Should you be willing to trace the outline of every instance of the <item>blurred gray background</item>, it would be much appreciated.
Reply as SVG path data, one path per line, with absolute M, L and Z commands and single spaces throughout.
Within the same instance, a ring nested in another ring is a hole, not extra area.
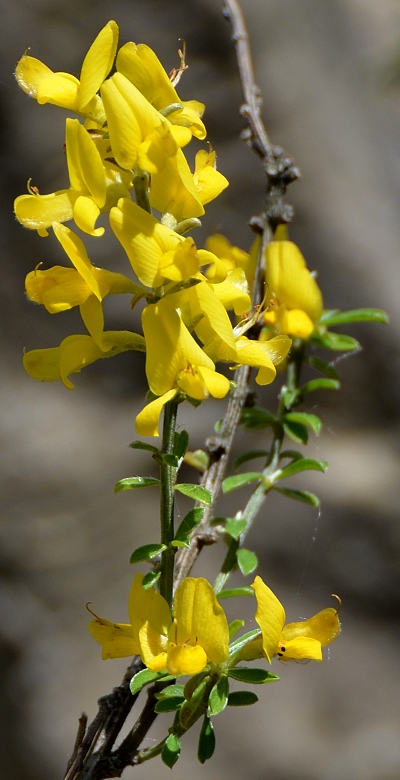
M 231 710 L 216 718 L 217 750 L 211 763 L 202 768 L 195 759 L 196 735 L 189 735 L 173 775 L 178 779 L 207 777 L 282 780 L 397 780 L 400 774 L 399 705 L 399 421 L 400 89 L 400 2 L 393 0 L 246 0 L 242 2 L 253 44 L 256 75 L 265 97 L 264 118 L 272 139 L 294 156 L 304 175 L 288 192 L 297 214 L 291 233 L 318 276 L 327 307 L 379 306 L 388 310 L 392 325 L 355 325 L 350 331 L 360 338 L 366 350 L 338 362 L 343 391 L 311 397 L 307 408 L 320 414 L 326 426 L 320 438 L 311 442 L 309 451 L 331 463 L 326 475 L 303 475 L 297 485 L 316 491 L 322 499 L 322 512 L 275 498 L 268 503 L 248 543 L 259 554 L 262 574 L 284 603 L 289 621 L 308 616 L 331 604 L 330 593 L 341 594 L 343 633 L 320 665 L 273 665 L 282 682 L 259 690 L 260 704 L 248 710 Z M 246 221 L 262 207 L 263 179 L 257 159 L 237 138 L 243 124 L 238 114 L 241 96 L 230 32 L 217 0 L 1 0 L 1 224 L 2 496 L 0 569 L 1 617 L 0 773 L 3 780 L 35 780 L 61 777 L 72 747 L 80 711 L 95 715 L 97 698 L 119 683 L 126 661 L 101 662 L 99 648 L 87 634 L 86 600 L 99 614 L 117 621 L 127 620 L 126 600 L 132 574 L 128 561 L 134 547 L 157 539 L 156 492 L 113 494 L 113 484 L 124 475 L 155 474 L 155 463 L 127 448 L 134 437 L 134 418 L 144 401 L 143 356 L 127 355 L 98 363 L 76 376 L 76 390 L 36 383 L 23 373 L 22 350 L 56 345 L 69 333 L 84 332 L 75 311 L 53 317 L 24 299 L 24 275 L 42 261 L 46 267 L 64 260 L 53 236 L 43 239 L 14 222 L 12 199 L 25 191 L 28 176 L 43 194 L 68 185 L 62 147 L 66 112 L 51 106 L 39 106 L 19 90 L 13 78 L 14 65 L 27 47 L 50 67 L 79 75 L 83 55 L 102 26 L 112 17 L 120 24 L 121 41 L 145 42 L 154 48 L 168 71 L 177 63 L 178 37 L 186 38 L 190 69 L 178 87 L 182 98 L 204 100 L 209 138 L 218 153 L 218 165 L 232 186 L 209 208 L 198 242 L 216 228 L 247 250 L 252 239 Z M 199 446 L 222 412 L 223 403 L 209 402 L 192 414 L 189 406 L 180 412 L 179 424 L 190 424 L 192 447 Z M 87 243 L 94 263 L 127 272 L 127 261 L 114 241 L 91 239 Z M 107 302 L 107 327 L 135 329 L 123 299 Z M 222 546 L 205 552 L 197 572 L 214 578 L 223 554 Z M 158 761 L 124 773 L 126 778 L 170 777 L 169 770 Z M 266 434 L 241 433 L 236 447 L 263 446 Z M 238 493 L 218 506 L 221 513 L 235 512 L 246 495 Z M 248 616 L 247 628 L 255 626 L 247 600 L 228 617 Z M 145 744 L 163 735 L 171 720 L 164 715 Z M 273 403 L 277 385 L 262 393 L 262 401 Z M 181 515 L 189 508 L 183 496 L 177 503 Z

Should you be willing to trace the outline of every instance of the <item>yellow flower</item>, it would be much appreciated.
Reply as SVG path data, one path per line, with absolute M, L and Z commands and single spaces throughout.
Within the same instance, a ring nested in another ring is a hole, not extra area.
M 16 80 L 23 91 L 35 98 L 39 104 L 50 103 L 72 110 L 95 121 L 101 125 L 105 121 L 105 116 L 102 102 L 96 93 L 112 68 L 118 42 L 118 27 L 114 21 L 110 21 L 102 29 L 89 49 L 83 63 L 79 80 L 71 74 L 51 71 L 44 63 L 28 55 L 24 55 L 18 63 L 16 70 Z
M 216 233 L 206 239 L 206 248 L 216 256 L 217 260 L 214 264 L 210 265 L 206 272 L 207 278 L 214 282 L 222 282 L 225 280 L 227 273 L 233 269 L 240 268 L 246 272 L 246 276 L 248 279 L 248 272 L 251 262 L 250 255 L 239 248 L 232 245 L 226 237 Z
M 249 339 L 244 336 L 240 336 L 236 341 L 237 358 L 236 359 L 238 365 L 242 364 L 260 368 L 255 378 L 258 385 L 266 385 L 271 383 L 276 377 L 276 370 L 275 366 L 283 362 L 289 353 L 292 343 L 291 339 L 286 336 L 277 336 L 266 341 L 258 341 Z
M 257 601 L 257 610 L 255 618 L 261 629 L 264 653 L 269 663 L 274 655 L 278 656 L 280 660 L 289 661 L 313 660 L 322 661 L 322 648 L 336 639 L 340 632 L 340 624 L 338 616 L 338 610 L 331 608 L 324 609 L 309 619 L 304 621 L 285 624 L 285 611 L 281 603 L 270 589 L 258 575 L 251 586 L 254 589 Z
M 171 106 L 176 106 L 175 110 L 167 113 L 169 122 L 180 127 L 183 131 L 181 145 L 188 143 L 192 135 L 203 140 L 207 134 L 204 125 L 201 120 L 204 110 L 204 105 L 197 101 L 181 101 L 170 79 L 153 50 L 144 44 L 137 45 L 130 41 L 119 50 L 116 62 L 117 70 L 125 76 L 144 96 L 158 111 L 162 111 Z
M 191 675 L 202 671 L 208 662 L 219 664 L 227 660 L 228 654 L 229 631 L 226 617 L 215 596 L 212 586 L 203 578 L 186 578 L 177 589 L 174 606 L 174 618 L 172 618 L 167 602 L 153 587 L 144 590 L 142 585 L 143 575 L 137 574 L 132 585 L 129 597 L 129 610 L 130 624 L 114 624 L 97 616 L 89 625 L 90 634 L 103 646 L 102 659 L 122 657 L 139 653 L 145 665 L 153 671 L 165 670 L 174 675 Z
M 101 358 L 110 357 L 125 351 L 134 350 L 145 351 L 145 341 L 142 336 L 128 331 L 105 331 L 102 335 L 102 344 L 100 348 L 91 336 L 78 334 L 66 337 L 58 347 L 33 350 L 25 353 L 23 357 L 24 368 L 31 377 L 39 381 L 54 381 L 61 380 L 67 389 L 73 389 L 74 385 L 69 379 L 69 374 L 79 372 L 84 367 Z
M 150 304 L 142 312 L 142 324 L 146 342 L 146 373 L 150 389 L 158 398 L 147 405 L 136 418 L 136 430 L 140 435 L 157 436 L 159 419 L 163 406 L 181 390 L 190 397 L 200 401 L 205 399 L 210 395 L 217 398 L 223 398 L 228 392 L 230 387 L 228 379 L 215 371 L 215 365 L 195 341 L 169 298 L 163 298 L 156 304 Z
M 132 183 L 131 176 L 121 171 L 111 162 L 104 160 L 108 143 L 99 138 L 96 142 L 78 120 L 66 119 L 66 152 L 70 183 L 70 188 L 46 195 L 41 195 L 34 189 L 30 189 L 29 193 L 16 198 L 14 206 L 16 216 L 23 226 L 32 229 L 37 229 L 40 235 L 48 235 L 47 228 L 58 222 L 63 222 L 73 219 L 78 227 L 86 233 L 96 236 L 104 235 L 104 227 L 95 228 L 95 224 L 100 212 L 109 211 L 111 207 L 116 205 L 121 196 L 127 196 Z
M 279 333 L 286 333 L 305 339 L 310 336 L 321 316 L 323 303 L 321 292 L 313 276 L 307 268 L 305 259 L 298 248 L 293 242 L 286 240 L 285 229 L 281 226 L 275 234 L 275 240 L 268 245 L 266 252 L 266 280 L 268 289 L 267 294 L 273 296 L 273 309 L 264 315 L 264 319 L 267 324 L 272 324 Z
M 216 153 L 211 148 L 209 151 L 201 150 L 196 154 L 195 161 L 195 171 L 193 175 L 193 179 L 202 204 L 205 205 L 214 199 L 227 187 L 229 183 L 225 177 L 216 169 Z

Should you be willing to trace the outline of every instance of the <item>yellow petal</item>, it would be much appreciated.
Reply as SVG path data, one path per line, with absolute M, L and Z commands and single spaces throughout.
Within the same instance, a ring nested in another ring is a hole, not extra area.
M 176 640 L 179 645 L 200 645 L 204 650 L 208 659 L 215 663 L 223 663 L 228 657 L 229 630 L 227 620 L 224 611 L 218 602 L 213 589 L 206 579 L 187 577 L 179 586 L 176 592 L 174 609 L 177 627 Z
M 146 405 L 143 410 L 136 416 L 136 432 L 142 436 L 159 436 L 159 420 L 163 406 L 177 394 L 177 389 L 172 389 L 160 397 Z
M 145 622 L 149 622 L 157 633 L 166 637 L 172 622 L 172 618 L 168 604 L 164 598 L 158 593 L 154 587 L 144 589 L 142 585 L 143 577 L 142 573 L 137 573 L 132 584 L 130 591 L 128 605 L 130 619 L 134 636 L 138 637 L 140 629 Z
M 60 266 L 54 266 L 53 268 L 43 271 L 37 269 L 27 275 L 25 282 L 25 287 L 28 299 L 34 302 L 44 305 L 47 311 L 52 314 L 70 309 L 85 302 L 91 292 L 90 288 L 75 269 L 71 269 Z
M 103 163 L 96 145 L 85 128 L 77 120 L 66 118 L 66 142 L 67 162 L 71 186 L 82 194 L 92 196 L 96 204 L 101 208 L 105 204 L 106 196 L 106 181 Z
M 214 278 L 212 279 L 214 292 L 221 302 L 226 310 L 233 309 L 236 314 L 241 317 L 250 310 L 251 304 L 247 279 L 243 268 L 236 268 L 231 270 L 227 269 L 225 273 L 225 278 L 218 283 L 217 272 Z
M 102 656 L 103 660 L 138 655 L 140 651 L 139 645 L 132 635 L 132 630 L 130 624 L 116 624 L 102 618 L 96 618 L 89 623 L 88 628 L 90 633 L 95 640 L 102 644 Z
M 279 302 L 285 304 L 288 309 L 301 309 L 308 315 L 313 322 L 318 321 L 322 313 L 322 296 L 316 281 L 307 268 L 305 259 L 296 245 L 289 241 L 273 241 L 267 246 L 266 255 L 267 275 L 266 277 L 270 292 L 275 295 Z
M 79 102 L 79 111 L 82 113 L 87 105 L 98 90 L 110 71 L 112 67 L 117 48 L 119 31 L 116 22 L 111 19 L 100 32 L 89 49 L 82 64 L 80 79 Z
M 25 227 L 31 229 L 42 230 L 52 225 L 54 221 L 64 222 L 73 218 L 73 206 L 79 194 L 70 190 L 61 190 L 47 195 L 34 194 L 25 194 L 17 197 L 14 203 L 15 214 L 19 222 Z
M 177 149 L 175 154 L 165 159 L 164 167 L 152 176 L 151 191 L 150 195 L 152 207 L 163 213 L 172 214 L 178 222 L 186 218 L 199 217 L 204 214 L 204 209 L 194 182 L 189 166 L 181 149 Z
M 282 638 L 278 646 L 277 654 L 280 660 L 285 661 L 296 660 L 294 661 L 311 660 L 322 661 L 321 643 L 316 639 L 308 637 L 300 637 L 286 641 Z
M 91 198 L 84 196 L 79 196 L 74 203 L 73 214 L 74 220 L 77 226 L 83 231 L 94 236 L 101 236 L 105 232 L 104 227 L 95 228 L 94 226 L 100 213 L 100 210 L 96 203 Z
M 161 63 L 152 49 L 145 44 L 136 44 L 128 41 L 118 52 L 116 63 L 117 70 L 130 80 L 152 105 L 158 110 L 168 105 L 179 102 L 178 96 Z
M 298 309 L 287 311 L 287 328 L 286 332 L 301 339 L 306 339 L 311 335 L 314 330 L 314 324 L 310 317 L 303 311 Z M 282 329 L 280 328 L 282 333 Z
M 109 350 L 106 344 L 103 345 L 104 315 L 103 312 L 102 304 L 95 295 L 90 295 L 85 302 L 80 305 L 80 313 L 83 321 L 89 333 L 98 347 L 105 352 Z
M 193 175 L 193 179 L 201 202 L 204 205 L 216 198 L 229 184 L 228 180 L 219 172 L 216 169 L 216 156 L 214 151 L 208 152 L 204 150 L 200 150 L 196 155 L 195 162 L 195 171 Z
M 37 59 L 28 55 L 24 55 L 17 64 L 15 75 L 18 84 L 23 91 L 32 97 L 36 98 L 38 87 L 41 81 L 45 78 L 53 75 L 53 71 L 44 64 L 44 63 Z
M 207 663 L 207 655 L 203 648 L 199 645 L 193 646 L 169 644 L 167 667 L 169 674 L 178 675 L 193 675 L 203 670 Z
M 74 266 L 81 276 L 85 281 L 95 296 L 101 301 L 102 295 L 98 282 L 94 273 L 94 268 L 90 262 L 87 253 L 86 248 L 83 242 L 74 232 L 64 225 L 55 222 L 53 226 L 54 233 Z
M 143 661 L 150 670 L 154 671 L 160 671 L 167 667 L 167 637 L 160 635 L 156 629 L 148 622 L 146 621 L 139 631 L 139 640 L 141 655 Z
M 197 370 L 200 375 L 201 376 L 209 394 L 215 398 L 224 398 L 230 390 L 230 384 L 228 379 L 223 375 L 206 367 L 198 366 Z
M 276 652 L 284 624 L 285 618 L 285 612 L 283 606 L 268 586 L 262 580 L 258 575 L 251 586 L 254 589 L 257 601 L 257 609 L 255 617 L 256 621 L 261 628 L 263 639 L 263 649 L 268 662 L 271 663 L 271 658 Z
M 38 85 L 36 97 L 38 104 L 44 104 L 49 103 L 75 111 L 78 107 L 78 99 L 79 81 L 71 74 L 59 72 L 61 73 L 54 73 L 42 79 Z
M 336 639 L 340 632 L 340 623 L 337 611 L 332 608 L 326 608 L 307 620 L 287 624 L 284 628 L 282 634 L 282 641 L 288 641 L 298 637 L 310 637 L 316 639 L 323 647 L 329 644 Z

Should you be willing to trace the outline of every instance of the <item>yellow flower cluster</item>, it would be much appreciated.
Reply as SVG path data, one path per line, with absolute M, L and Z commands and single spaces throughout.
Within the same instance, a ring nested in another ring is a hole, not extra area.
M 267 293 L 274 307 L 265 313 L 265 325 L 260 341 L 247 339 L 245 332 L 256 319 L 251 313 L 250 291 L 254 272 L 254 256 L 231 246 L 223 236 L 212 236 L 204 249 L 198 249 L 193 239 L 186 235 L 204 212 L 204 205 L 218 196 L 229 183 L 216 168 L 216 154 L 210 148 L 197 151 L 193 173 L 183 151 L 193 137 L 202 142 L 207 134 L 202 119 L 204 105 L 195 100 L 182 101 L 175 90 L 185 62 L 169 77 L 153 51 L 144 44 L 127 43 L 118 50 L 118 26 L 111 20 L 101 31 L 85 56 L 79 79 L 70 74 L 51 71 L 43 62 L 25 54 L 16 67 L 18 85 L 40 104 L 50 103 L 76 113 L 80 118 L 66 118 L 65 147 L 70 187 L 44 196 L 28 183 L 28 193 L 15 199 L 15 214 L 20 223 L 46 237 L 51 227 L 71 265 L 31 271 L 26 280 L 27 297 L 54 313 L 78 306 L 88 334 L 68 336 L 58 347 L 26 352 L 23 366 L 33 378 L 43 381 L 61 380 L 67 388 L 73 388 L 69 375 L 98 359 L 132 349 L 146 351 L 146 373 L 153 400 L 136 417 L 138 434 L 156 436 L 161 409 L 170 399 L 202 401 L 210 395 L 222 399 L 230 390 L 230 381 L 215 369 L 217 361 L 258 367 L 257 381 L 260 385 L 272 382 L 291 345 L 290 335 L 308 338 L 322 310 L 321 295 L 296 246 L 278 236 L 267 252 Z M 100 238 L 106 229 L 97 222 L 102 214 L 107 213 L 110 227 L 124 251 L 136 278 L 94 267 L 81 238 L 65 222 L 72 221 L 82 233 Z M 129 331 L 104 331 L 103 299 L 108 295 L 124 293 L 147 302 L 142 313 L 143 336 Z
M 173 617 L 165 599 L 152 587 L 145 589 L 142 585 L 143 575 L 137 574 L 132 585 L 129 597 L 129 610 L 130 624 L 116 624 L 96 616 L 89 624 L 89 632 L 102 646 L 102 659 L 140 655 L 144 664 L 153 672 L 165 671 L 173 675 L 191 675 L 202 671 L 208 664 L 229 666 L 229 627 L 224 611 L 218 602 L 212 587 L 206 579 L 188 577 L 179 586 L 176 592 Z M 328 607 L 307 620 L 285 625 L 285 612 L 281 603 L 258 575 L 252 584 L 257 600 L 256 620 L 261 630 L 261 637 L 251 641 L 234 660 L 235 665 L 239 660 L 251 660 L 264 656 L 270 664 L 273 655 L 285 661 L 322 660 L 322 648 L 335 640 L 341 630 L 337 610 Z

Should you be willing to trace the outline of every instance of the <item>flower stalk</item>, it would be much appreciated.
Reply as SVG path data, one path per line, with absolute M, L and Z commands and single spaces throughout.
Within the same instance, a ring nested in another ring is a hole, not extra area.
M 174 574 L 174 560 L 175 550 L 171 545 L 174 535 L 174 500 L 175 496 L 174 489 L 177 471 L 176 466 L 172 465 L 174 452 L 175 434 L 178 404 L 174 400 L 167 403 L 164 408 L 163 428 L 160 469 L 161 492 L 160 501 L 161 543 L 166 545 L 167 549 L 162 553 L 161 560 L 160 592 L 171 607 L 172 601 Z M 170 456 L 164 459 L 163 455 Z

